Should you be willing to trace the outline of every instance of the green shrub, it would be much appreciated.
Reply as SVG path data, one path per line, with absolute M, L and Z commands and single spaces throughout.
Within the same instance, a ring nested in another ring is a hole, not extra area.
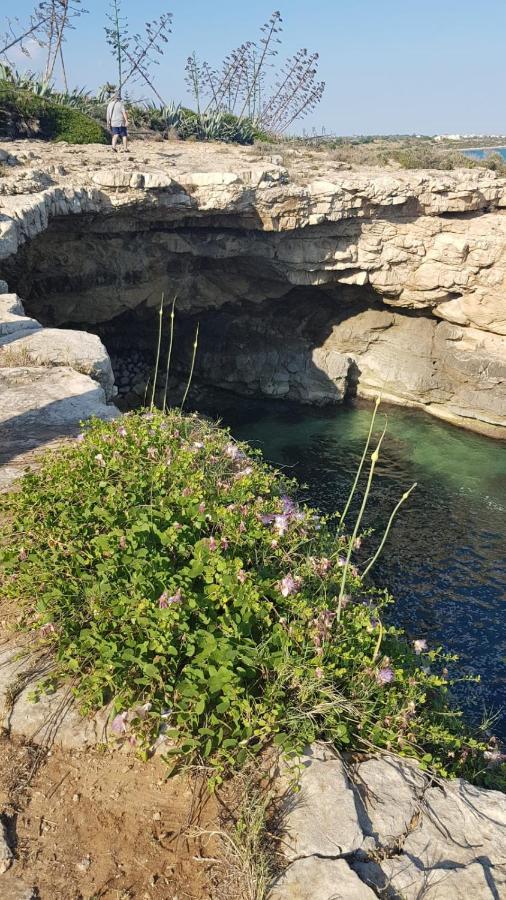
M 113 730 L 134 738 L 145 754 L 163 733 L 174 743 L 168 754 L 183 762 L 197 759 L 214 768 L 216 776 L 273 743 L 291 754 L 319 736 L 347 749 L 383 748 L 417 757 L 440 772 L 480 773 L 485 746 L 468 734 L 447 702 L 448 679 L 436 650 L 425 652 L 423 642 L 410 646 L 393 627 L 382 626 L 379 614 L 390 598 L 362 582 L 354 566 L 345 571 L 345 592 L 340 620 L 337 611 L 348 537 L 337 538 L 335 520 L 328 521 L 290 499 L 297 486 L 284 480 L 245 445 L 234 444 L 227 432 L 194 416 L 174 411 L 132 413 L 114 422 L 94 421 L 75 443 L 46 456 L 39 471 L 25 475 L 18 491 L 0 498 L 0 512 L 9 524 L 2 552 L 3 590 L 22 610 L 23 625 L 52 647 L 56 661 L 55 682 L 70 677 L 84 713 L 113 701 Z
M 0 82 L 0 136 L 19 137 L 38 137 L 46 140 L 65 141 L 76 144 L 91 143 L 108 143 L 108 135 L 102 125 L 79 110 L 70 106 L 61 105 L 41 96 L 37 96 L 26 90 L 17 89 L 7 82 Z
M 451 151 L 447 152 L 439 150 L 425 144 L 419 145 L 400 150 L 395 150 L 391 152 L 390 157 L 395 160 L 405 169 L 427 169 L 450 170 L 457 168 L 474 168 L 478 165 L 476 161 L 457 151 Z

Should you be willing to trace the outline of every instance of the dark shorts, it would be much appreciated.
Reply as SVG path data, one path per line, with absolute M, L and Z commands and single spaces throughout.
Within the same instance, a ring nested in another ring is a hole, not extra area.
M 128 135 L 127 127 L 125 126 L 120 126 L 118 127 L 111 127 L 112 136 L 113 135 L 117 135 L 125 139 Z

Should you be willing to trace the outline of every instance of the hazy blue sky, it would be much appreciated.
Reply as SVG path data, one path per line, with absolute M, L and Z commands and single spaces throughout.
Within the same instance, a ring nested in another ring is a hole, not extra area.
M 505 95 L 506 81 L 506 0 L 317 0 L 288 0 L 280 7 L 284 20 L 282 53 L 287 55 L 302 46 L 320 52 L 320 72 L 328 87 L 318 111 L 308 120 L 306 127 L 325 128 L 338 134 L 412 132 L 430 133 L 449 132 L 505 133 L 506 129 Z M 168 9 L 174 13 L 173 33 L 156 77 L 163 97 L 190 102 L 184 81 L 184 61 L 193 50 L 213 64 L 218 63 L 229 49 L 257 36 L 259 27 L 275 8 L 273 2 L 234 0 L 174 0 L 167 5 L 156 0 L 124 0 L 123 7 L 130 20 L 131 32 L 140 28 L 144 21 Z M 90 13 L 79 21 L 77 31 L 69 38 L 66 53 L 71 83 L 94 88 L 114 78 L 114 67 L 103 37 L 107 0 L 83 0 Z M 0 23 L 3 15 L 24 16 L 34 4 L 25 0 L 3 0 Z

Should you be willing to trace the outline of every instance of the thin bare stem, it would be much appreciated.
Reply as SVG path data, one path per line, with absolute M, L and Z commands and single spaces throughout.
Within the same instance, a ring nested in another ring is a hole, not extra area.
M 378 639 L 376 643 L 374 651 L 371 659 L 371 663 L 374 664 L 378 656 L 380 650 L 383 637 L 384 631 L 383 625 L 381 621 L 379 621 L 379 632 Z
M 386 432 L 386 425 L 379 440 L 376 448 L 371 455 L 371 464 L 367 483 L 359 513 L 356 520 L 354 529 L 349 541 L 348 549 L 341 582 L 337 612 L 337 621 L 339 622 L 341 614 L 343 597 L 345 590 L 347 573 L 349 568 L 351 556 L 355 542 L 366 506 L 376 465 L 379 458 L 380 447 Z
M 181 405 L 181 410 L 183 409 L 190 387 L 193 375 L 195 362 L 198 343 L 199 327 L 199 323 L 197 323 L 195 338 L 193 345 L 193 351 L 192 360 L 188 382 L 186 388 Z
M 173 343 L 175 310 L 175 305 L 177 297 L 175 296 L 173 301 L 170 319 L 170 337 L 169 344 L 166 367 L 165 381 L 163 405 L 163 412 L 167 411 L 166 410 L 168 387 L 168 383 L 171 359 Z
M 143 69 L 139 67 L 137 62 L 127 48 L 123 47 L 124 54 L 132 66 L 132 72 L 138 71 L 139 75 L 153 92 L 162 105 L 163 106 L 167 106 L 166 102 L 156 89 L 149 76 Z
M 372 416 L 369 431 L 363 453 L 356 473 L 354 482 L 343 512 L 340 518 L 338 533 L 340 533 L 358 484 L 370 443 L 377 411 L 381 401 L 381 397 L 379 395 L 376 399 L 375 405 Z
M 152 410 L 154 407 L 159 364 L 160 356 L 163 321 L 163 315 L 164 295 L 162 292 L 162 296 L 159 311 L 159 323 L 158 336 L 157 351 L 153 384 L 152 391 L 150 409 Z
M 418 483 L 414 483 L 408 491 L 404 493 L 393 510 L 388 522 L 381 542 L 376 552 L 362 574 L 363 579 L 375 563 L 382 551 L 390 530 L 392 524 L 397 513 L 401 506 L 408 498 L 411 493 L 416 487 Z

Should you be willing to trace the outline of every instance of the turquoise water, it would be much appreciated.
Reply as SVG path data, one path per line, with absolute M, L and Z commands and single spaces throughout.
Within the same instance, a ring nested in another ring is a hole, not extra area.
M 377 420 L 382 427 L 385 412 L 389 422 L 365 523 L 380 533 L 394 505 L 404 491 L 415 481 L 419 483 L 394 525 L 384 555 L 376 567 L 375 581 L 388 588 L 397 600 L 389 615 L 414 638 L 426 638 L 430 646 L 441 645 L 461 658 L 452 673 L 481 675 L 480 685 L 462 685 L 457 691 L 459 701 L 474 720 L 495 711 L 499 716 L 492 730 L 506 738 L 505 692 L 506 632 L 506 445 L 450 426 L 415 411 L 389 406 Z M 326 512 L 343 508 L 369 428 L 371 408 L 367 406 L 318 409 L 270 402 L 241 402 L 229 412 L 220 410 L 224 423 L 230 424 L 235 435 L 262 449 L 265 457 L 307 485 L 302 497 Z M 363 553 L 368 556 L 379 537 L 374 536 L 366 540 Z
M 496 148 L 484 149 L 473 149 L 464 151 L 464 155 L 465 155 L 473 159 L 477 159 L 482 160 L 487 156 L 491 154 L 498 154 L 506 160 L 506 147 L 494 147 Z

